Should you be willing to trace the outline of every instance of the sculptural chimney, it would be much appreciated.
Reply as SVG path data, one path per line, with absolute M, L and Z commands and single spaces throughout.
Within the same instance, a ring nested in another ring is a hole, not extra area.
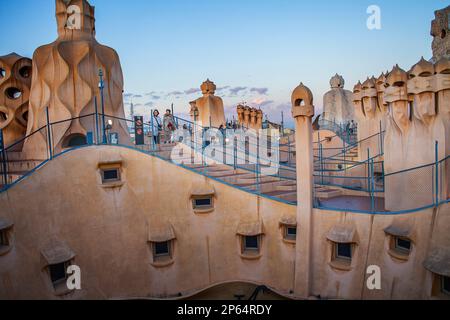
M 314 185 L 313 176 L 313 138 L 312 117 L 314 116 L 313 95 L 309 88 L 301 84 L 293 91 L 292 98 L 292 113 L 295 123 L 295 139 L 297 155 L 296 159 L 297 175 L 297 230 L 296 263 L 295 286 L 294 293 L 297 298 L 308 298 L 311 293 L 311 275 L 313 232 L 313 189 Z
M 87 135 L 95 133 L 94 116 L 88 116 L 95 112 L 95 99 L 97 99 L 97 110 L 101 112 L 100 105 L 104 105 L 105 114 L 114 118 L 108 118 L 112 123 L 109 132 L 119 134 L 119 143 L 124 144 L 129 143 L 129 136 L 126 122 L 116 118 L 125 118 L 123 102 L 123 76 L 119 56 L 113 49 L 99 44 L 95 38 L 95 24 L 94 9 L 87 0 L 56 0 L 56 14 L 58 37 L 55 42 L 41 47 L 36 50 L 33 57 L 33 76 L 30 97 L 30 112 L 27 133 L 29 134 L 47 125 L 47 107 L 50 122 L 62 122 L 52 127 L 52 144 L 55 153 L 68 148 L 87 143 Z M 28 156 L 44 157 L 47 153 L 47 134 L 43 131 L 29 138 L 24 148 Z M 101 69 L 104 83 L 103 96 L 99 88 L 99 77 Z

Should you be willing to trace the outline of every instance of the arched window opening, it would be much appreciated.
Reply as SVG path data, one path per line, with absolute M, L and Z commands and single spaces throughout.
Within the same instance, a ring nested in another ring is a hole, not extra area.
M 7 114 L 4 112 L 0 112 L 0 122 L 6 122 L 8 118 Z
M 295 106 L 297 107 L 301 107 L 305 106 L 305 103 L 303 99 L 297 99 L 295 102 Z
M 31 72 L 32 70 L 30 66 L 26 66 L 22 67 L 19 71 L 20 76 L 24 78 L 29 78 L 31 76 Z
M 11 88 L 6 89 L 5 93 L 8 98 L 14 100 L 18 99 L 22 96 L 22 92 L 17 88 L 13 87 L 9 87 Z
M 66 140 L 64 144 L 63 145 L 64 148 L 70 148 L 87 145 L 87 137 L 81 134 L 75 134 L 66 138 Z
M 402 87 L 406 84 L 404 83 L 406 82 L 400 81 L 396 82 L 392 85 L 395 87 Z

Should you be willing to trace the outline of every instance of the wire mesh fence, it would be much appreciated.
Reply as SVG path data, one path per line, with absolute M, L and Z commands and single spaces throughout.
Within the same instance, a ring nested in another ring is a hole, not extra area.
M 321 209 L 354 212 L 386 214 L 400 214 L 418 211 L 438 206 L 449 201 L 449 157 L 443 160 L 401 171 L 389 173 L 384 173 L 384 162 L 367 161 L 364 166 L 360 166 L 360 173 L 366 170 L 367 174 L 358 177 L 354 175 L 342 176 L 337 176 L 333 173 L 315 173 L 314 180 L 316 185 L 314 199 L 315 206 Z

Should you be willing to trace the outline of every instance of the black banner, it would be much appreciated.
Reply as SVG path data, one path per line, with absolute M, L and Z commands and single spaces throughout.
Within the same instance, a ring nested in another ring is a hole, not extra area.
M 377 318 L 385 318 L 387 312 L 393 318 L 409 318 L 421 311 L 426 313 L 428 309 L 438 313 L 440 309 L 444 314 L 448 309 L 448 301 L 315 301 L 261 301 L 257 302 L 243 301 L 120 301 L 69 301 L 0 301 L 0 307 L 5 310 L 13 308 L 15 315 L 21 315 L 28 316 L 27 311 L 31 309 L 35 312 L 45 313 L 49 310 L 66 312 L 70 310 L 69 318 L 77 319 L 86 318 L 86 314 L 93 316 L 99 315 L 103 318 L 107 315 L 126 318 L 139 318 L 151 309 L 151 314 L 146 318 L 150 319 L 199 320 L 210 320 L 214 319 L 225 320 L 248 320 L 253 319 L 272 320 L 293 318 L 301 320 L 318 319 L 326 317 L 337 318 L 344 314 L 346 319 L 366 319 L 365 314 L 369 313 Z M 60 317 L 61 312 L 53 312 L 45 316 L 49 319 Z
M 134 117 L 135 129 L 135 145 L 140 146 L 138 145 L 143 145 L 145 144 L 144 125 L 144 120 L 142 116 L 136 116 Z

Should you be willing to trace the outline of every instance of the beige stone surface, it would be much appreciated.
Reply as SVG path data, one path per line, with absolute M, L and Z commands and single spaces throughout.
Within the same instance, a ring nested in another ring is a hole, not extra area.
M 219 128 L 221 125 L 225 125 L 226 123 L 224 111 L 224 106 L 222 98 L 215 96 L 216 86 L 213 82 L 208 79 L 201 85 L 201 89 L 203 96 L 192 102 L 191 103 L 191 114 L 195 108 L 198 112 L 198 116 L 196 120 L 199 126 Z
M 306 232 L 307 220 L 300 214 L 297 246 L 284 242 L 279 220 L 296 215 L 296 208 L 235 189 L 142 153 L 119 147 L 88 147 L 60 156 L 5 193 L 0 194 L 0 219 L 7 219 L 14 223 L 11 252 L 0 257 L 0 297 L 4 299 L 62 299 L 56 296 L 46 271 L 42 266 L 42 251 L 53 238 L 62 242 L 75 254 L 74 263 L 82 269 L 82 290 L 68 295 L 64 299 L 153 298 L 177 298 L 188 297 L 219 284 L 238 281 L 265 285 L 282 295 L 292 297 L 291 292 L 301 292 L 306 289 L 297 286 L 309 282 L 311 289 L 309 294 L 326 298 L 351 299 L 431 299 L 432 274 L 423 265 L 433 247 L 449 247 L 450 208 L 446 204 L 437 211 L 429 210 L 401 216 L 370 215 L 314 210 L 310 233 Z M 148 242 L 152 222 L 169 222 L 176 237 L 174 244 L 174 263 L 164 268 L 153 267 L 151 252 Z M 327 238 L 331 230 L 343 224 L 353 226 L 357 242 L 350 271 L 336 270 L 331 265 L 332 245 Z M 240 256 L 240 240 L 236 233 L 241 221 L 263 221 L 264 229 L 260 259 L 247 261 Z M 407 261 L 396 261 L 388 252 L 389 237 L 384 230 L 394 224 L 408 224 L 414 243 L 411 255 Z M 101 185 L 98 168 L 108 155 L 113 159 L 121 158 L 126 179 L 121 187 L 104 189 Z M 216 192 L 215 210 L 207 215 L 196 215 L 192 210 L 191 190 L 204 185 L 213 186 Z M 366 268 L 370 265 L 379 265 L 382 270 L 382 291 L 370 291 L 365 288 Z M 303 251 L 311 244 L 310 255 Z M 34 201 L 23 201 L 24 197 Z
M 237 109 L 237 115 L 239 125 L 252 130 L 258 131 L 262 129 L 263 119 L 264 115 L 262 110 L 260 109 L 253 108 L 239 104 L 236 109 Z
M 33 56 L 33 76 L 31 88 L 29 121 L 27 134 L 29 134 L 46 125 L 46 108 L 49 108 L 50 121 L 54 122 L 83 116 L 94 113 L 94 98 L 97 97 L 98 111 L 101 112 L 101 98 L 99 86 L 99 70 L 103 70 L 104 78 L 104 100 L 105 114 L 117 117 L 124 118 L 123 97 L 123 78 L 120 61 L 116 51 L 98 43 L 95 37 L 95 25 L 94 8 L 85 0 L 74 0 L 70 1 L 56 0 L 56 15 L 58 30 L 58 37 L 55 42 L 42 46 L 36 50 Z M 63 149 L 68 143 L 71 137 L 78 135 L 86 136 L 88 132 L 95 132 L 93 117 L 88 117 L 58 124 L 53 127 L 53 145 L 56 151 Z M 25 147 L 28 156 L 33 157 L 46 155 L 46 133 L 42 132 L 30 138 Z M 114 120 L 111 132 L 118 132 L 123 144 L 128 142 L 128 130 L 126 124 L 122 121 Z
M 432 48 L 433 52 L 433 61 L 437 61 L 444 57 L 450 58 L 450 6 L 449 6 L 441 10 L 435 11 L 435 20 L 432 21 L 431 31 L 431 35 L 433 36 Z
M 353 96 L 353 101 L 355 108 L 355 116 L 357 120 L 358 128 L 358 141 L 360 141 L 358 147 L 359 155 L 359 159 L 363 161 L 367 160 L 368 156 L 373 157 L 381 153 L 380 139 L 375 136 L 384 130 L 382 119 L 383 117 L 383 112 L 378 103 L 378 94 L 376 85 L 377 81 L 373 76 L 362 83 L 360 82 L 354 87 Z
M 296 257 L 297 264 L 295 276 L 295 287 L 294 292 L 297 297 L 307 298 L 311 295 L 312 285 L 311 273 L 313 272 L 312 258 L 313 226 L 313 197 L 314 181 L 313 177 L 314 165 L 313 137 L 312 120 L 315 111 L 313 103 L 313 95 L 310 89 L 302 84 L 294 89 L 291 97 L 292 105 L 292 113 L 295 123 L 296 172 L 297 190 L 297 234 Z M 299 234 L 301 234 L 302 241 Z
M 66 243 L 76 255 L 74 262 L 83 270 L 83 290 L 68 298 L 84 298 L 177 297 L 180 292 L 185 296 L 222 282 L 243 280 L 267 285 L 286 295 L 293 287 L 295 248 L 283 242 L 279 221 L 283 216 L 295 214 L 295 207 L 268 200 L 213 181 L 195 173 L 138 152 L 118 147 L 90 147 L 61 156 L 15 187 L 0 195 L 1 218 L 11 218 L 14 223 L 14 248 L 8 255 L 0 257 L 0 278 L 4 285 L 0 285 L 0 297 L 9 299 L 20 298 L 34 298 L 55 299 L 48 275 L 40 266 L 40 256 L 42 249 L 51 238 L 58 238 Z M 154 224 L 160 225 L 160 221 L 171 223 L 176 236 L 174 252 L 174 264 L 166 268 L 156 268 L 151 265 L 151 251 L 148 244 L 149 232 Z M 240 241 L 237 231 L 241 221 L 262 221 L 264 225 L 262 256 L 257 262 L 240 258 Z M 98 165 L 105 160 L 105 153 L 114 158 L 121 157 L 126 180 L 122 187 L 106 189 L 102 187 Z M 192 209 L 191 191 L 205 185 L 214 187 L 216 193 L 215 210 L 208 215 L 196 215 Z M 20 201 L 25 197 L 36 199 L 31 202 Z M 38 193 L 47 196 L 35 198 Z
M 362 141 L 359 146 L 361 159 L 365 159 L 364 154 L 368 149 L 373 157 L 383 151 L 384 167 L 387 176 L 385 180 L 386 192 L 386 209 L 395 211 L 412 209 L 432 205 L 435 201 L 435 167 L 430 166 L 415 170 L 399 173 L 398 172 L 432 164 L 436 161 L 435 147 L 438 142 L 437 159 L 442 160 L 450 154 L 448 148 L 450 119 L 447 111 L 448 100 L 446 95 L 449 90 L 450 82 L 449 74 L 450 66 L 449 59 L 443 58 L 434 64 L 423 58 L 407 72 L 396 65 L 387 75 L 383 73 L 378 79 L 368 78 L 363 84 L 359 83 L 354 88 L 354 103 L 358 120 L 358 128 L 359 140 L 365 139 L 385 129 L 383 141 L 378 137 Z M 448 193 L 449 161 L 441 164 L 439 168 L 439 200 L 447 199 Z M 399 192 L 405 196 L 399 197 Z
M 340 148 L 343 142 L 332 133 L 323 131 L 314 136 L 311 123 L 314 112 L 313 93 L 301 83 L 292 93 L 292 113 L 296 127 L 295 138 L 288 140 L 295 152 L 297 186 L 283 186 L 297 194 L 298 206 L 289 205 L 230 186 L 147 154 L 119 146 L 91 146 L 62 154 L 0 195 L 0 231 L 7 230 L 9 246 L 0 249 L 0 299 L 110 299 L 149 298 L 178 299 L 196 296 L 223 297 L 236 290 L 247 291 L 257 285 L 265 285 L 278 295 L 291 298 L 368 299 L 444 299 L 436 288 L 436 276 L 449 276 L 450 204 L 403 215 L 374 215 L 314 209 L 314 143 L 328 137 L 323 145 Z M 360 160 L 384 151 L 385 169 L 388 174 L 433 162 L 435 141 L 439 142 L 438 159 L 450 155 L 450 61 L 439 57 L 449 36 L 438 38 L 439 31 L 448 21 L 448 8 L 437 13 L 433 26 L 435 61 L 431 63 L 421 59 L 408 73 L 396 65 L 392 71 L 377 78 L 371 77 L 355 86 L 352 98 L 358 123 L 360 141 L 386 129 L 383 151 L 377 139 L 364 141 L 358 145 Z M 123 79 L 119 59 L 115 50 L 99 45 L 95 39 L 94 8 L 85 0 L 56 0 L 58 38 L 54 43 L 38 48 L 34 54 L 28 128 L 29 133 L 46 124 L 45 108 L 49 107 L 51 122 L 93 113 L 93 97 L 99 97 L 97 71 L 102 68 L 105 76 L 105 109 L 108 114 L 123 118 Z M 433 202 L 433 166 L 386 178 L 385 206 L 389 210 L 415 209 Z M 10 74 L 31 62 L 14 55 L 0 57 L 0 67 L 6 70 L 0 85 L 24 85 L 23 97 L 16 102 L 0 99 L 0 112 L 14 115 L 14 122 L 3 122 L 8 142 L 24 135 L 15 121 L 25 120 L 26 80 L 13 78 Z M 225 124 L 223 100 L 215 95 L 216 85 L 208 80 L 201 85 L 203 97 L 191 102 L 191 114 L 200 125 L 218 127 Z M 83 289 L 62 296 L 53 288 L 47 266 L 68 260 L 81 267 Z M 60 152 L 72 135 L 93 131 L 93 121 L 71 120 L 53 128 L 55 149 Z M 345 114 L 350 96 L 343 88 L 344 80 L 337 75 L 331 80 L 332 92 L 324 98 L 330 110 L 325 114 Z M 238 105 L 238 122 L 252 129 L 259 129 L 262 123 L 262 111 Z M 169 263 L 158 264 L 153 261 L 152 242 L 171 241 L 171 255 Z M 46 153 L 46 136 L 36 134 L 25 143 L 26 156 L 41 156 Z M 366 285 L 367 266 L 378 265 L 382 271 L 382 290 L 369 290 Z M 242 236 L 261 236 L 260 253 L 251 257 L 242 255 Z M 411 254 L 402 256 L 392 251 L 395 236 L 407 237 L 412 243 Z M 344 263 L 335 260 L 335 243 L 352 244 L 352 260 Z M 112 166 L 119 169 L 122 181 L 103 185 L 101 170 Z M 193 208 L 192 198 L 213 195 L 213 208 L 201 213 Z M 441 167 L 441 200 L 449 197 L 449 164 Z M 285 225 L 297 226 L 297 238 L 295 242 L 284 239 Z M 128 140 L 126 125 L 114 120 L 112 129 Z M 359 176 L 366 175 L 365 166 L 344 173 Z M 345 196 L 358 193 L 337 191 Z M 270 184 L 260 190 L 271 189 Z
M 329 121 L 345 126 L 348 123 L 355 119 L 355 114 L 353 105 L 352 100 L 352 92 L 344 89 L 345 82 L 343 77 L 337 74 L 330 79 L 331 90 L 326 93 L 323 100 L 324 108 L 323 119 Z
M 32 73 L 32 60 L 20 56 L 14 53 L 0 57 L 0 128 L 3 132 L 5 146 L 7 147 L 24 138 L 26 133 L 29 113 L 28 107 L 30 92 Z M 23 143 L 14 147 L 14 151 L 22 151 Z
M 385 141 L 385 168 L 387 173 L 394 173 L 403 170 L 431 164 L 436 161 L 435 146 L 438 142 L 438 160 L 444 159 L 448 154 L 445 149 L 447 141 L 446 132 L 449 122 L 445 120 L 445 114 L 440 115 L 440 105 L 444 101 L 439 99 L 439 93 L 450 85 L 447 76 L 442 74 L 435 75 L 434 65 L 422 59 L 407 73 L 396 66 L 391 72 L 387 79 L 388 88 L 385 93 L 385 100 L 391 107 L 391 112 L 388 117 Z M 386 209 L 391 210 L 399 210 L 430 205 L 434 202 L 433 198 L 434 168 L 430 167 L 391 176 L 386 179 Z M 440 176 L 443 193 L 446 193 L 448 181 L 445 174 Z M 396 195 L 399 191 L 407 196 L 400 198 Z

